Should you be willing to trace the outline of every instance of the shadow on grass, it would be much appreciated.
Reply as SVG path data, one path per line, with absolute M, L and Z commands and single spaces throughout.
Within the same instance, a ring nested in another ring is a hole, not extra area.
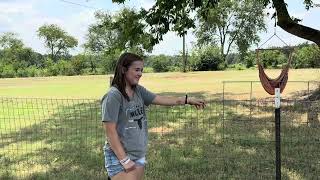
M 227 101 L 223 102 L 211 100 L 208 104 L 207 109 L 198 111 L 190 107 L 151 107 L 149 110 L 150 140 L 149 155 L 148 153 L 149 164 L 146 172 L 148 179 L 244 179 L 275 179 L 275 169 L 274 116 L 273 102 L 245 101 Z M 289 103 L 283 111 L 282 124 L 282 179 L 313 179 L 317 178 L 320 171 L 319 161 L 320 156 L 317 149 L 320 148 L 320 129 L 310 127 L 305 123 L 295 120 L 307 111 L 305 110 L 291 110 L 300 106 L 292 108 Z M 247 103 L 251 103 L 249 107 Z
M 20 129 L 18 124 L 16 131 L 12 131 L 1 135 L 0 152 L 0 163 L 2 167 L 0 169 L 0 179 L 105 179 L 107 175 L 104 170 L 104 163 L 103 159 L 102 148 L 104 141 L 104 137 L 100 119 L 100 102 L 91 100 L 55 100 L 55 104 L 63 104 L 55 109 L 55 112 L 42 118 L 46 120 L 40 119 L 31 125 Z M 37 114 L 31 114 L 29 118 L 37 117 Z M 19 122 L 11 122 L 16 124 L 23 123 L 24 119 Z M 46 111 L 49 109 L 39 109 L 39 111 Z M 49 107 L 46 104 L 42 107 Z

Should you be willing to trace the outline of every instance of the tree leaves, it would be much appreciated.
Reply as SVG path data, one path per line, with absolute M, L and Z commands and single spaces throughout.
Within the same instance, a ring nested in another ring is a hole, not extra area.
M 196 35 L 198 39 L 198 44 L 200 47 L 209 45 L 212 46 L 217 46 L 220 48 L 223 59 L 227 56 L 230 50 L 231 46 L 235 44 L 240 52 L 241 53 L 245 53 L 251 44 L 258 41 L 257 33 L 265 28 L 263 11 L 264 7 L 260 2 L 260 5 L 257 1 L 249 0 L 234 1 L 230 0 L 220 0 L 218 4 L 213 8 L 208 8 L 206 18 L 202 17 L 202 9 L 197 10 L 197 16 L 199 19 L 199 27 L 196 31 Z
M 136 12 L 135 10 L 127 8 L 123 8 L 118 14 L 112 15 L 102 11 L 96 12 L 95 16 L 97 20 L 97 24 L 92 24 L 89 28 L 89 32 L 87 35 L 87 41 L 85 47 L 90 50 L 97 53 L 113 53 L 119 50 L 133 51 L 141 55 L 142 55 L 146 52 L 150 52 L 153 47 L 152 42 L 154 38 L 151 34 L 146 32 L 147 24 L 143 21 L 142 14 Z
M 11 32 L 8 32 L 4 33 L 4 34 L 0 36 L 0 47 L 3 49 L 14 48 L 18 48 L 23 47 L 23 43 L 22 40 L 17 37 L 17 34 Z
M 77 46 L 78 45 L 78 41 L 73 37 L 69 35 L 63 30 L 61 28 L 54 24 L 49 24 L 51 25 L 44 25 L 40 27 L 39 28 L 37 32 L 39 37 L 44 39 L 45 41 L 45 46 L 50 49 L 51 55 L 51 57 L 53 61 L 57 61 L 57 56 L 61 55 L 63 53 L 67 53 L 69 49 Z

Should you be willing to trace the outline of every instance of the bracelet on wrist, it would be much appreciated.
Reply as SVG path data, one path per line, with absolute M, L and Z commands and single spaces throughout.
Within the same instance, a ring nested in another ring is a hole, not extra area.
M 185 98 L 185 104 L 188 104 L 188 95 L 186 93 Z
M 125 165 L 129 163 L 130 161 L 130 159 L 127 155 L 124 159 L 120 160 L 120 163 L 123 165 Z

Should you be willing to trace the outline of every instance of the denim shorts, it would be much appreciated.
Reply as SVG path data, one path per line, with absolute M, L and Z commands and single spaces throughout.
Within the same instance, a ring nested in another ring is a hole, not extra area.
M 124 167 L 120 164 L 120 162 L 113 151 L 110 147 L 109 145 L 105 145 L 103 149 L 104 149 L 105 163 L 105 167 L 107 171 L 109 177 L 112 177 L 117 174 L 125 171 Z M 142 166 L 144 167 L 146 163 L 145 157 L 142 157 L 142 158 L 135 160 L 134 161 L 136 166 Z

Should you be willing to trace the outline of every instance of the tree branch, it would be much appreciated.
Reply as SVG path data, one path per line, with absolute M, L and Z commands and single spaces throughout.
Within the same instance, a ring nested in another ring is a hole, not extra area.
M 226 54 L 228 54 L 230 50 L 231 46 L 235 40 L 238 34 L 239 33 L 235 33 L 235 34 L 231 39 L 228 45 Z
M 316 29 L 311 28 L 303 25 L 301 25 L 293 21 L 289 15 L 286 5 L 284 1 L 285 0 L 272 0 L 273 3 L 277 13 L 277 18 L 278 20 L 277 25 L 281 27 L 281 28 L 289 33 L 307 40 L 313 41 L 315 43 L 320 47 L 320 31 Z

